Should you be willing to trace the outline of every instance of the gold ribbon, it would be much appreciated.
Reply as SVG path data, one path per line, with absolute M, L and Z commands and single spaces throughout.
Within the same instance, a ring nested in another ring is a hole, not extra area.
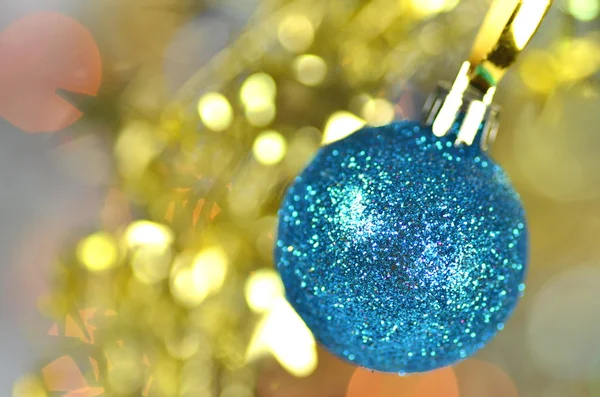
M 444 98 L 431 101 L 426 115 L 428 120 L 433 120 L 432 127 L 433 133 L 439 137 L 446 135 L 452 127 L 461 108 L 465 114 L 459 129 L 455 144 L 471 145 L 474 141 L 482 122 L 487 119 L 481 144 L 485 150 L 496 134 L 497 122 L 489 119 L 492 115 L 490 108 L 498 83 L 534 35 L 552 5 L 553 0 L 496 0 L 490 8 L 476 38 L 469 60 L 464 62 L 450 90 Z M 466 92 L 477 93 L 474 98 L 465 98 Z
M 486 16 L 477 36 L 469 59 L 470 65 L 469 78 L 472 86 L 485 93 L 492 87 L 496 86 L 507 70 L 515 61 L 518 55 L 531 40 L 552 5 L 553 0 L 496 0 L 492 5 Z

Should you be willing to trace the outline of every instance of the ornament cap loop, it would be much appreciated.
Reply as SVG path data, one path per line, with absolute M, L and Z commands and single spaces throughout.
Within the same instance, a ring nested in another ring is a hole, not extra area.
M 469 146 L 478 141 L 486 151 L 494 139 L 497 129 L 497 112 L 491 108 L 497 85 L 508 69 L 515 61 L 518 55 L 530 41 L 548 12 L 553 0 L 495 0 L 485 18 L 474 44 L 469 60 L 464 62 L 450 90 L 442 93 L 438 92 L 428 102 L 424 110 L 426 123 L 431 125 L 434 134 L 439 137 L 445 136 L 457 122 L 457 118 L 461 115 L 455 145 L 465 144 Z M 483 134 L 482 139 L 477 139 L 478 134 Z

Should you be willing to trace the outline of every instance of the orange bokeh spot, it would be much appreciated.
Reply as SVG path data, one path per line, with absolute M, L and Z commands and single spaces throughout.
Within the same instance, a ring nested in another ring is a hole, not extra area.
M 99 381 L 100 379 L 100 368 L 97 360 L 91 357 L 89 357 L 90 363 L 91 364 L 94 375 L 96 381 Z
M 111 188 L 108 192 L 100 215 L 103 226 L 108 230 L 115 230 L 130 223 L 132 219 L 132 215 L 127 196 L 120 189 Z
M 151 389 L 151 387 L 153 380 L 153 376 L 150 376 L 145 386 L 144 387 L 142 394 L 143 397 L 148 397 Z
M 92 308 L 87 308 L 79 311 L 80 316 L 79 319 L 84 327 L 85 330 L 80 327 L 71 315 L 67 315 L 65 321 L 65 336 L 81 339 L 84 342 L 94 344 L 94 332 L 97 328 L 89 323 L 95 317 L 96 309 Z M 46 333 L 51 336 L 59 336 L 58 324 L 54 323 Z
M 53 391 L 63 391 L 69 393 L 61 395 L 61 397 L 94 397 L 104 393 L 104 388 L 90 386 L 76 362 L 69 356 L 62 356 L 42 369 L 43 380 L 48 390 Z M 94 333 L 95 327 L 89 323 L 99 312 L 94 308 L 79 310 L 79 316 L 78 320 L 85 330 L 81 328 L 70 314 L 66 316 L 64 331 L 64 336 L 79 339 L 86 343 L 94 344 Z M 96 358 L 88 357 L 90 365 L 89 377 L 93 376 L 92 381 L 100 382 L 100 365 Z M 142 397 L 148 397 L 154 377 L 150 376 L 143 388 Z M 61 332 L 56 322 L 49 328 L 48 335 L 60 336 Z M 106 370 L 109 372 L 113 370 L 113 364 L 108 354 L 104 351 L 104 358 L 106 362 Z M 99 315 L 116 316 L 117 312 L 111 309 L 106 309 Z M 142 362 L 145 366 L 150 367 L 150 360 L 145 353 L 142 357 Z M 117 339 L 116 344 L 120 347 L 124 347 L 126 342 Z
M 410 397 L 459 397 L 459 388 L 457 378 L 453 369 L 448 367 L 421 375 L 418 384 Z
M 80 310 L 81 319 L 85 328 L 85 331 L 79 327 L 79 326 L 71 316 L 67 314 L 66 323 L 65 336 L 79 338 L 84 342 L 94 344 L 94 332 L 96 328 L 88 322 L 95 316 L 96 309 L 88 309 Z
M 58 325 L 57 323 L 54 323 L 50 328 L 47 333 L 50 336 L 59 336 Z
M 346 397 L 459 397 L 458 383 L 456 377 L 452 368 L 444 368 L 423 374 L 418 374 L 407 376 L 376 372 L 361 368 L 357 368 L 350 382 L 347 390 Z
M 217 217 L 221 211 L 221 207 L 215 202 L 210 203 L 204 197 L 197 200 L 193 210 L 192 211 L 192 226 L 196 227 L 203 211 L 206 205 L 210 205 L 210 213 L 208 217 L 211 221 Z M 165 212 L 164 219 L 168 222 L 173 222 L 176 212 L 182 209 L 186 209 L 190 200 L 186 199 L 181 199 L 181 200 L 169 202 Z M 179 193 L 189 193 L 192 189 L 181 189 L 175 190 Z
M 98 388 L 88 387 L 86 388 L 72 391 L 62 396 L 63 397 L 93 397 L 98 396 L 104 394 L 104 388 Z
M 348 386 L 346 397 L 393 397 L 404 396 L 409 397 L 419 382 L 421 376 L 417 375 L 405 376 L 400 376 L 396 374 L 392 374 L 376 372 L 363 368 L 357 368 L 354 373 Z
M 67 356 L 62 356 L 42 369 L 42 377 L 47 388 L 51 391 L 77 392 L 77 395 L 90 395 L 80 393 L 95 391 L 92 389 L 100 389 L 98 388 L 91 388 L 84 377 L 79 367 L 71 357 Z
M 469 359 L 456 366 L 455 369 L 460 389 L 460 397 L 518 397 L 519 395 L 517 388 L 509 376 L 501 369 L 495 365 L 485 361 L 474 359 Z
M 265 357 L 262 361 L 260 373 L 257 380 L 256 391 L 256 397 L 339 397 L 343 396 L 347 388 L 348 383 L 355 372 L 356 367 L 334 356 L 321 346 L 317 345 L 318 365 L 315 371 L 307 377 L 298 378 L 288 372 L 272 357 Z
M 55 12 L 37 12 L 23 17 L 15 21 L 0 33 L 0 112 L 0 116 L 24 131 L 33 133 L 58 131 L 72 124 L 82 116 L 81 112 L 57 94 L 57 89 L 92 96 L 97 95 L 101 80 L 101 60 L 98 48 L 93 38 L 86 28 L 71 18 Z

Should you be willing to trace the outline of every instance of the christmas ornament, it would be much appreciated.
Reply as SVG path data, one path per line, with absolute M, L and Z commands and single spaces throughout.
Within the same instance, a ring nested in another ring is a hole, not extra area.
M 324 147 L 289 189 L 281 207 L 275 255 L 289 301 L 313 332 L 317 340 L 335 354 L 358 365 L 379 371 L 407 373 L 428 371 L 452 364 L 472 354 L 486 344 L 503 326 L 523 291 L 528 249 L 525 215 L 519 198 L 504 171 L 485 152 L 495 135 L 497 110 L 491 103 L 497 83 L 533 35 L 549 8 L 552 1 L 512 0 L 496 2 L 489 12 L 474 46 L 471 59 L 464 63 L 453 85 L 448 89 L 441 87 L 428 103 L 422 122 L 404 121 L 381 127 L 367 127 L 342 140 Z

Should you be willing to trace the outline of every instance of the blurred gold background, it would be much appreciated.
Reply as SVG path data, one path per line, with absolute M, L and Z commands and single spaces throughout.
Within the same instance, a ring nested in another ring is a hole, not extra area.
M 600 65 L 599 0 L 558 0 L 534 40 L 499 87 L 496 103 L 502 107 L 500 133 L 491 153 L 513 178 L 528 212 L 531 241 L 531 259 L 526 296 L 502 333 L 475 357 L 452 368 L 404 378 L 373 373 L 343 363 L 319 348 L 306 327 L 286 301 L 272 258 L 277 209 L 284 190 L 322 144 L 340 139 L 365 124 L 379 125 L 403 118 L 419 118 L 422 104 L 438 81 L 452 81 L 467 53 L 490 2 L 479 0 L 204 0 L 133 0 L 126 3 L 105 0 L 86 3 L 70 15 L 93 36 L 102 60 L 101 84 L 97 93 L 70 82 L 92 80 L 101 72 L 76 60 L 71 74 L 62 63 L 52 70 L 64 71 L 59 94 L 82 113 L 40 120 L 36 132 L 51 132 L 74 177 L 102 192 L 103 202 L 94 215 L 96 230 L 72 230 L 54 264 L 51 289 L 37 305 L 50 322 L 46 337 L 57 341 L 50 351 L 40 351 L 39 365 L 14 383 L 13 397 L 90 396 L 199 397 L 517 397 L 600 397 L 600 102 L 598 76 Z M 14 82 L 0 76 L 0 114 L 10 122 L 38 116 L 32 108 L 6 110 L 23 95 Z M 0 33 L 0 44 L 13 43 L 13 53 L 20 54 L 21 36 Z M 87 140 L 99 142 L 100 149 L 79 153 L 77 143 Z M 70 32 L 62 43 L 70 48 L 81 41 Z

